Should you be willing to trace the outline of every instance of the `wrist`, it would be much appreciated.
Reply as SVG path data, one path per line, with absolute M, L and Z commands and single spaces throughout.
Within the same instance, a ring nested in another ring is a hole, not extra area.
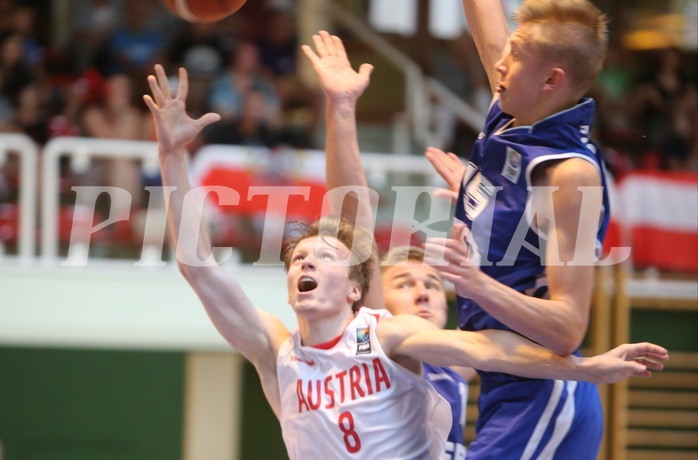
M 594 368 L 591 363 L 589 358 L 585 358 L 573 355 L 568 355 L 566 358 L 571 364 L 573 374 L 572 376 L 575 380 L 591 382 L 596 384 Z
M 357 98 L 347 94 L 342 94 L 340 95 L 327 95 L 326 100 L 326 104 L 327 110 L 344 112 L 347 111 L 355 111 L 358 99 Z
M 492 288 L 493 289 L 492 283 L 497 283 L 494 279 L 483 273 L 482 271 L 478 270 L 471 278 L 461 281 L 462 286 L 456 286 L 456 292 L 463 297 L 469 298 L 478 304 L 481 305 L 483 301 L 493 298 Z

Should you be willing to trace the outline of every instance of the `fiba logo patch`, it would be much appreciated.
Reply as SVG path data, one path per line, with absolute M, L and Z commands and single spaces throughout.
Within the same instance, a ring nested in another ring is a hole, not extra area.
M 370 330 L 369 326 L 364 328 L 357 328 L 356 332 L 357 340 L 357 348 L 356 355 L 367 354 L 371 353 L 370 336 Z
M 503 168 L 501 174 L 507 179 L 513 183 L 517 182 L 520 176 L 522 163 L 522 155 L 511 148 L 507 146 L 506 153 L 506 157 Z

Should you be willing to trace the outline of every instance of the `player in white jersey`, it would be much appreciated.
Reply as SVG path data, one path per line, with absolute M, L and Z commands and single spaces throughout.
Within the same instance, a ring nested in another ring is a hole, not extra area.
M 451 425 L 451 408 L 428 382 L 413 372 L 408 372 L 385 354 L 376 335 L 376 326 L 391 314 L 384 310 L 375 310 L 362 307 L 337 341 L 313 347 L 303 346 L 298 331 L 282 347 L 277 358 L 279 387 L 281 392 L 281 424 L 285 442 L 290 457 L 299 459 L 316 458 L 345 458 L 353 455 L 357 458 L 394 459 L 414 458 L 425 459 L 441 458 L 445 449 L 445 436 Z M 320 432 L 334 433 L 338 436 L 316 436 Z
M 303 440 L 310 444 L 322 437 L 334 438 L 328 445 L 344 445 L 347 452 L 335 453 L 341 458 L 378 458 L 364 449 L 355 450 L 357 445 L 374 446 L 373 437 L 393 438 L 407 442 L 418 436 L 431 446 L 439 443 L 434 431 L 413 432 L 401 428 L 405 396 L 383 391 L 385 379 L 379 366 L 372 367 L 356 358 L 360 370 L 354 372 L 355 385 L 349 368 L 349 385 L 335 374 L 323 375 L 305 389 L 315 389 L 316 396 L 299 390 L 305 370 L 298 369 L 303 362 L 292 357 L 301 357 L 306 349 L 329 344 L 327 359 L 337 359 L 338 368 L 347 356 L 342 352 L 334 355 L 335 347 L 344 336 L 356 337 L 356 357 L 370 345 L 372 354 L 381 351 L 387 360 L 383 366 L 390 381 L 393 370 L 397 379 L 406 380 L 409 373 L 420 374 L 422 360 L 433 364 L 470 366 L 489 371 L 514 373 L 522 376 L 590 380 L 601 383 L 619 381 L 631 375 L 648 376 L 668 355 L 664 348 L 650 344 L 623 345 L 605 354 L 591 358 L 563 357 L 507 331 L 485 331 L 474 333 L 439 330 L 426 320 L 413 315 L 401 315 L 383 318 L 375 324 L 352 326 L 368 291 L 374 245 L 372 235 L 336 218 L 324 218 L 288 244 L 283 256 L 287 272 L 288 302 L 296 315 L 298 326 L 295 339 L 279 319 L 254 306 L 234 277 L 215 263 L 208 235 L 201 222 L 201 205 L 190 191 L 184 147 L 206 126 L 221 119 L 218 114 L 209 113 L 196 120 L 187 116 L 185 104 L 188 88 L 187 70 L 180 69 L 178 90 L 173 96 L 164 68 L 158 64 L 148 80 L 152 93 L 143 97 L 155 120 L 161 169 L 171 233 L 180 270 L 200 298 L 211 320 L 223 337 L 256 367 L 266 398 L 285 430 L 285 440 L 299 440 L 288 408 L 305 409 L 321 404 L 328 420 L 313 427 L 312 438 Z M 344 414 L 358 405 L 373 403 L 369 398 L 359 398 L 359 388 L 368 394 L 366 371 L 371 373 L 372 391 L 382 400 L 384 421 L 398 421 L 370 427 L 370 432 L 359 431 L 364 427 Z M 425 425 L 430 417 L 429 409 L 435 405 L 423 401 L 427 394 L 411 390 L 409 398 L 424 406 Z M 302 455 L 301 460 L 326 459 L 334 454 L 319 450 Z M 285 382 L 294 380 L 296 392 L 280 387 L 280 377 Z M 293 350 L 288 360 L 282 360 L 279 355 L 289 347 Z M 420 454 L 407 452 L 399 458 L 420 458 Z M 295 460 L 294 446 L 289 444 L 289 453 Z M 322 401 L 317 400 L 318 388 L 322 390 Z
M 369 67 L 364 67 L 364 74 L 352 72 L 347 59 L 338 59 L 342 46 L 334 46 L 330 36 L 322 31 L 315 39 L 317 49 L 328 50 L 320 59 L 308 46 L 303 49 L 312 61 L 326 98 L 327 153 L 326 172 L 328 190 L 334 190 L 340 187 L 350 186 L 359 194 L 366 191 L 358 187 L 366 186 L 366 177 L 360 164 L 345 169 L 347 159 L 359 157 L 354 116 L 346 110 L 346 102 L 359 96 L 367 81 L 366 73 Z M 380 276 L 381 282 L 374 285 L 369 294 L 372 298 L 367 304 L 374 308 L 385 308 L 393 314 L 412 314 L 422 317 L 440 329 L 444 328 L 447 322 L 448 310 L 445 286 L 438 270 L 424 263 L 424 252 L 421 248 L 404 246 L 391 249 L 385 256 L 381 264 L 380 273 L 376 272 L 374 278 Z M 475 373 L 473 369 L 461 367 L 454 369 L 424 363 L 424 377 L 450 405 L 452 424 L 445 447 L 445 456 L 450 459 L 461 460 L 465 458 L 466 448 L 464 436 L 468 393 L 468 382 Z M 343 204 L 331 203 L 337 211 L 353 223 L 364 218 L 372 218 L 369 208 L 356 201 L 349 194 Z M 362 195 L 360 199 L 367 201 L 367 197 Z

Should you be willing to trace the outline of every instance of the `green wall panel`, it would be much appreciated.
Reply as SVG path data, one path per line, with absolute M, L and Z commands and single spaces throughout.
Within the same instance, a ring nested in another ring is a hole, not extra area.
M 671 351 L 698 352 L 698 314 L 692 312 L 657 310 L 647 310 L 633 309 L 631 317 L 630 333 L 632 342 L 641 342 L 646 341 L 656 343 L 665 347 Z
M 262 391 L 261 384 L 255 369 L 248 361 L 244 363 L 243 401 L 243 413 L 241 427 L 242 432 L 241 439 L 241 460 L 279 460 L 288 459 L 279 423 L 267 401 Z
M 181 458 L 182 432 L 184 357 L 182 353 L 158 352 L 12 348 L 0 348 L 0 439 L 4 445 L 6 460 L 175 460 Z

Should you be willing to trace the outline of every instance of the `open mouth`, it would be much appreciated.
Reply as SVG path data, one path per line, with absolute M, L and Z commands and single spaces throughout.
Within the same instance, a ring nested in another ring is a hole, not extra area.
M 307 276 L 304 276 L 299 279 L 298 284 L 298 288 L 299 292 L 306 292 L 314 290 L 317 286 L 317 282 L 312 278 Z

